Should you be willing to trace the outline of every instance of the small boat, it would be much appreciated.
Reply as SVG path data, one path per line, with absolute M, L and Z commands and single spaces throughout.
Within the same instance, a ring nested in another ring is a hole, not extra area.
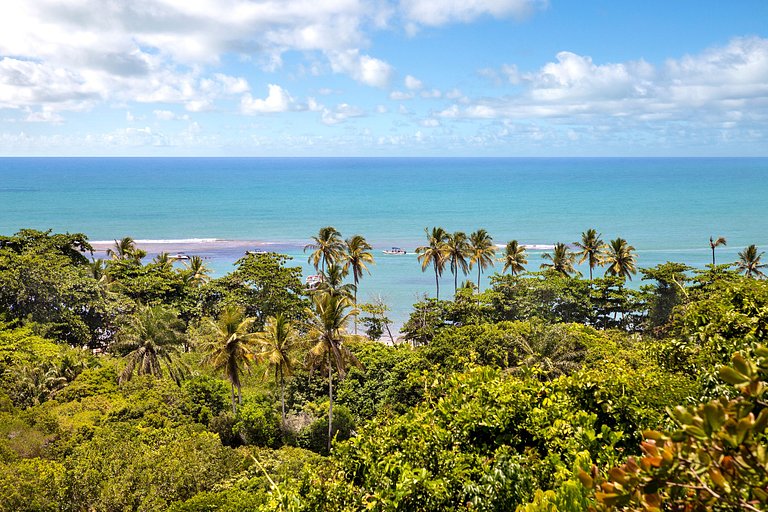
M 320 273 L 316 275 L 311 275 L 306 278 L 305 285 L 306 285 L 308 289 L 313 289 L 317 287 L 322 281 L 323 283 L 323 277 Z
M 258 250 L 249 251 L 251 250 L 247 251 L 246 252 L 247 255 L 251 255 L 268 254 L 269 251 L 264 250 L 260 249 L 256 249 Z
M 404 250 L 398 247 L 392 247 L 391 249 L 387 250 L 383 250 L 384 255 L 385 254 L 392 255 L 404 255 L 408 253 Z
M 178 253 L 176 254 L 169 257 L 169 258 L 173 260 L 189 260 L 190 258 L 189 256 L 183 253 Z

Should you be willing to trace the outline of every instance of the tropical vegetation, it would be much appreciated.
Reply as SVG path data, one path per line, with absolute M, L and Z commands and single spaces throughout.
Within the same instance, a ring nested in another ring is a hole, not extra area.
M 415 303 L 400 332 L 392 333 L 387 304 L 380 298 L 358 305 L 355 293 L 371 262 L 372 246 L 328 227 L 313 240 L 311 260 L 323 277 L 321 285 L 309 291 L 288 256 L 272 253 L 247 254 L 225 275 L 214 276 L 202 261 L 145 254 L 131 239 L 120 239 L 103 260 L 96 259 L 86 235 L 25 230 L 0 238 L 0 511 L 391 511 L 768 510 L 768 328 L 768 286 L 759 249 L 748 245 L 735 263 L 694 267 L 674 261 L 644 269 L 632 245 L 619 236 L 605 245 L 596 231 L 586 229 L 577 245 L 556 244 L 543 258 L 544 268 L 525 271 L 531 256 L 513 239 L 501 255 L 502 268 L 487 281 L 460 286 L 457 273 L 476 268 L 480 277 L 494 259 L 492 238 L 481 229 L 466 238 L 434 227 L 419 251 L 421 269 L 440 275 L 449 267 L 457 289 L 452 299 L 426 298 Z M 604 265 L 607 271 L 582 279 L 576 271 L 577 257 L 591 269 Z M 360 335 L 351 328 L 359 315 Z

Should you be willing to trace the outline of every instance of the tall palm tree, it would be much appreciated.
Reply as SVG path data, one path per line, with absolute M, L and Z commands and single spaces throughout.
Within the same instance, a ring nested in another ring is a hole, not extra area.
M 469 265 L 467 258 L 470 256 L 469 251 L 469 244 L 467 236 L 464 232 L 459 231 L 448 235 L 445 244 L 445 257 L 448 261 L 451 273 L 454 275 L 454 293 L 456 293 L 458 286 L 458 273 L 460 269 L 465 276 L 468 273 Z
M 470 265 L 470 270 L 473 266 L 477 266 L 478 273 L 477 276 L 477 285 L 478 293 L 480 290 L 480 279 L 483 270 L 494 264 L 494 258 L 496 249 L 493 243 L 492 237 L 484 229 L 480 229 L 470 234 L 469 239 Z
M 574 267 L 576 255 L 570 251 L 565 243 L 559 242 L 555 244 L 552 254 L 548 253 L 542 254 L 542 258 L 551 261 L 551 263 L 542 263 L 539 268 L 546 269 L 551 269 L 569 278 L 572 274 L 581 275 Z
M 712 252 L 712 265 L 715 266 L 715 248 L 721 245 L 726 246 L 727 242 L 726 238 L 722 237 L 717 238 L 716 240 L 711 236 L 709 240 L 710 245 Z
M 587 261 L 589 266 L 589 272 L 590 280 L 593 280 L 593 270 L 596 266 L 601 265 L 600 254 L 605 245 L 599 233 L 594 229 L 589 229 L 582 233 L 581 241 L 573 244 L 582 250 L 576 254 L 580 256 L 578 263 L 581 264 Z
M 203 258 L 197 255 L 193 255 L 188 262 L 183 263 L 187 270 L 186 281 L 194 285 L 202 285 L 211 280 L 209 273 L 211 272 L 205 264 Z
M 344 245 L 341 237 L 341 233 L 331 226 L 327 226 L 320 229 L 317 236 L 312 237 L 313 243 L 307 244 L 304 248 L 304 252 L 310 249 L 313 250 L 309 257 L 308 261 L 313 263 L 315 270 L 324 271 L 327 265 L 335 262 L 340 259 L 343 253 Z
M 246 317 L 243 309 L 230 305 L 223 310 L 218 319 L 214 320 L 209 318 L 204 326 L 208 332 L 204 335 L 203 344 L 204 357 L 202 362 L 224 373 L 231 386 L 232 413 L 236 414 L 235 388 L 237 388 L 237 404 L 242 404 L 241 383 L 241 374 L 250 371 L 250 363 L 256 356 L 253 344 L 255 334 L 250 332 L 255 320 L 254 318 Z
M 125 237 L 119 240 L 115 240 L 114 247 L 107 249 L 106 254 L 113 260 L 131 260 L 135 262 L 138 262 L 146 256 L 146 251 L 139 249 L 136 245 L 134 240 L 130 237 Z
M 362 235 L 356 235 L 345 240 L 344 264 L 343 268 L 345 272 L 352 271 L 354 283 L 354 304 L 357 308 L 357 298 L 358 284 L 363 275 L 364 271 L 371 273 L 366 264 L 375 264 L 374 258 L 371 252 L 372 247 Z M 354 326 L 354 331 L 357 335 L 357 320 L 355 317 Z
M 113 350 L 126 357 L 126 365 L 118 379 L 120 383 L 130 380 L 134 373 L 141 375 L 147 374 L 161 377 L 163 373 L 162 366 L 166 366 L 171 376 L 178 382 L 179 378 L 178 368 L 174 365 L 176 357 L 183 349 L 185 324 L 179 319 L 174 311 L 162 306 L 141 307 L 135 314 L 131 316 L 128 325 L 119 333 L 118 340 Z
M 441 227 L 433 227 L 430 233 L 429 228 L 425 228 L 425 233 L 427 237 L 427 245 L 415 248 L 418 255 L 418 260 L 421 264 L 423 273 L 432 264 L 435 273 L 436 291 L 436 298 L 439 299 L 439 277 L 441 276 L 447 262 L 445 245 L 448 239 L 448 233 Z
M 762 252 L 758 253 L 756 245 L 752 244 L 739 253 L 739 261 L 736 263 L 739 270 L 744 272 L 745 276 L 749 277 L 764 278 L 765 274 L 760 270 L 763 268 L 768 267 L 768 264 L 761 263 L 761 257 L 766 253 Z
M 635 248 L 627 243 L 623 238 L 618 238 L 611 241 L 606 247 L 602 256 L 602 264 L 608 266 L 605 275 L 617 276 L 632 279 L 631 274 L 636 274 L 636 259 Z
M 308 354 L 308 363 L 311 368 L 316 368 L 327 366 L 329 392 L 328 447 L 329 452 L 332 438 L 333 402 L 333 369 L 335 368 L 340 378 L 344 378 L 348 363 L 359 365 L 357 360 L 344 344 L 344 340 L 346 333 L 346 326 L 351 316 L 357 315 L 359 311 L 352 307 L 352 303 L 348 298 L 321 293 L 313 295 L 313 308 L 307 310 L 309 320 L 307 326 L 309 337 L 314 343 Z
M 286 416 L 284 392 L 285 388 L 285 378 L 292 375 L 295 362 L 294 352 L 300 344 L 301 340 L 296 331 L 291 320 L 281 313 L 267 318 L 264 330 L 255 336 L 259 349 L 258 355 L 259 359 L 267 363 L 265 377 L 269 374 L 270 370 L 274 370 L 275 385 L 280 387 L 280 393 L 283 425 L 285 425 Z
M 335 296 L 340 296 L 345 297 L 351 300 L 354 298 L 356 291 L 356 285 L 349 283 L 344 283 L 344 278 L 347 276 L 347 272 L 342 265 L 334 262 L 328 265 L 327 269 L 321 272 L 322 280 L 311 293 L 329 294 Z
M 499 261 L 505 263 L 502 272 L 510 271 L 513 276 L 521 272 L 525 271 L 524 265 L 528 264 L 525 247 L 520 245 L 517 240 L 512 240 L 506 244 L 504 255 Z

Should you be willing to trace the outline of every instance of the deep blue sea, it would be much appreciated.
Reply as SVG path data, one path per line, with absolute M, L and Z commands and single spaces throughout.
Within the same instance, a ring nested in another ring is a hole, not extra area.
M 710 261 L 709 236 L 726 236 L 729 245 L 718 249 L 718 262 L 735 261 L 738 252 L 751 243 L 768 250 L 768 158 L 557 158 L 445 158 L 0 158 L 0 234 L 11 234 L 24 227 L 86 233 L 92 241 L 109 240 L 128 235 L 140 240 L 187 240 L 219 275 L 230 270 L 233 261 L 242 255 L 243 247 L 201 241 L 195 245 L 190 239 L 240 240 L 267 243 L 269 247 L 294 257 L 294 262 L 310 274 L 302 248 L 321 226 L 334 225 L 345 236 L 361 233 L 376 247 L 377 264 L 361 283 L 360 300 L 379 294 L 393 307 L 392 317 L 399 323 L 406 317 L 411 304 L 424 293 L 434 294 L 434 275 L 422 272 L 414 255 L 386 256 L 379 251 L 397 245 L 410 252 L 424 241 L 424 227 L 441 226 L 450 231 L 485 228 L 499 245 L 513 238 L 525 244 L 547 245 L 578 240 L 582 231 L 594 226 L 606 241 L 621 235 L 637 248 L 639 266 L 651 266 L 670 260 L 701 267 Z M 531 251 L 529 269 L 538 268 L 541 251 Z M 452 291 L 452 277 L 446 272 L 440 291 Z

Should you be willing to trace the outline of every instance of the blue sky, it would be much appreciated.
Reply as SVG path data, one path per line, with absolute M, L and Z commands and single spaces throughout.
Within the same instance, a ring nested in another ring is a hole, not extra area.
M 768 156 L 768 4 L 765 0 L 713 1 L 418 0 L 134 0 L 125 3 L 94 0 L 12 0 L 0 21 L 0 155 L 337 156 L 454 156 Z

